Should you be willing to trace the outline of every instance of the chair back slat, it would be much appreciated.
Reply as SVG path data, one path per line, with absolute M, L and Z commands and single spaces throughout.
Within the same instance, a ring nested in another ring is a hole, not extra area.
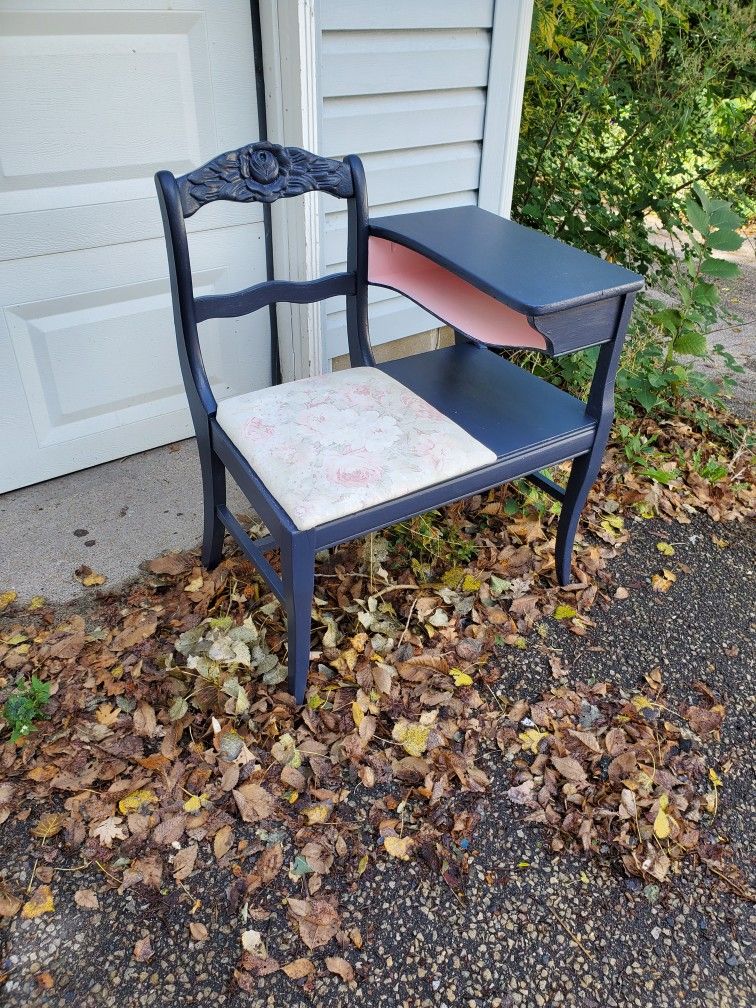
M 220 295 L 206 295 L 194 299 L 195 317 L 197 324 L 212 318 L 231 318 L 243 316 L 274 303 L 283 302 L 302 304 L 320 301 L 334 296 L 354 294 L 356 285 L 354 273 L 339 273 L 329 275 L 310 281 L 267 281 L 238 292 Z
M 337 296 L 345 296 L 349 348 L 353 363 L 366 364 L 374 363 L 369 341 L 367 306 L 367 201 L 364 171 L 359 158 L 351 154 L 342 161 L 321 157 L 301 149 L 265 142 L 256 142 L 223 154 L 178 178 L 166 170 L 157 172 L 155 180 L 162 215 L 167 248 L 178 350 L 184 381 L 196 429 L 203 429 L 218 407 L 202 359 L 198 325 L 212 318 L 237 318 L 278 302 L 313 303 Z M 233 293 L 195 297 L 185 220 L 202 207 L 218 200 L 267 203 L 313 191 L 346 199 L 348 220 L 347 271 L 308 281 L 270 280 Z M 276 382 L 277 368 L 274 362 L 272 381 Z
M 183 216 L 190 217 L 202 206 L 217 200 L 272 203 L 281 198 L 296 196 L 311 191 L 325 192 L 339 198 L 350 198 L 354 193 L 352 173 L 349 165 L 344 162 L 322 157 L 296 147 L 287 147 L 263 141 L 221 154 L 206 164 L 177 179 Z

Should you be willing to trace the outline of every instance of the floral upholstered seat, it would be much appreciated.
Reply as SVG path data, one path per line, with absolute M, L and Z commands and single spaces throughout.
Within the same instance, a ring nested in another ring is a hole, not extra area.
M 300 530 L 306 530 L 478 469 L 497 461 L 494 453 L 429 404 L 393 378 L 374 367 L 359 367 L 271 387 L 223 400 L 217 405 L 217 422 Z

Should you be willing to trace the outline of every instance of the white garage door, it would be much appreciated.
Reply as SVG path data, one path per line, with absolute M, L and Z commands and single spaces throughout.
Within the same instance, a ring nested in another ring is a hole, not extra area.
M 99 3 L 78 0 L 4 3 L 0 12 L 0 458 L 0 491 L 32 483 L 171 441 L 191 433 L 175 348 L 162 232 L 152 176 L 160 167 L 183 173 L 219 152 L 258 138 L 249 0 L 148 0 Z M 189 226 L 197 293 L 222 292 L 265 279 L 264 242 L 261 207 L 215 204 L 193 217 Z M 219 397 L 269 384 L 270 366 L 266 312 L 248 319 L 219 321 L 202 326 L 207 368 Z

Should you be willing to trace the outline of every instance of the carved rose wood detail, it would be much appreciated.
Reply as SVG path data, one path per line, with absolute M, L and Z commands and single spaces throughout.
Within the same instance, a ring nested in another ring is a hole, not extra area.
M 282 197 L 291 197 L 310 191 L 322 191 L 341 198 L 349 197 L 354 193 L 350 167 L 339 161 L 318 156 L 299 148 L 287 147 L 267 142 L 257 142 L 234 151 L 225 153 L 177 180 L 184 216 L 189 217 L 203 205 L 216 200 L 271 203 Z

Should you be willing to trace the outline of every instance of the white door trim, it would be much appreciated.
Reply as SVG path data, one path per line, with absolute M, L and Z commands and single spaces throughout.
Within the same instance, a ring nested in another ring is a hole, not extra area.
M 478 204 L 483 208 L 506 217 L 510 215 L 516 164 L 520 124 L 531 28 L 533 0 L 496 0 L 491 43 Z
M 317 0 L 260 0 L 260 10 L 268 135 L 270 141 L 319 153 L 320 96 L 318 74 L 320 29 Z M 271 207 L 275 277 L 280 279 L 309 280 L 322 275 L 323 216 L 316 193 L 301 198 L 280 200 Z M 278 304 L 277 317 L 282 376 L 286 380 L 320 374 L 323 368 L 323 302 L 308 305 Z

